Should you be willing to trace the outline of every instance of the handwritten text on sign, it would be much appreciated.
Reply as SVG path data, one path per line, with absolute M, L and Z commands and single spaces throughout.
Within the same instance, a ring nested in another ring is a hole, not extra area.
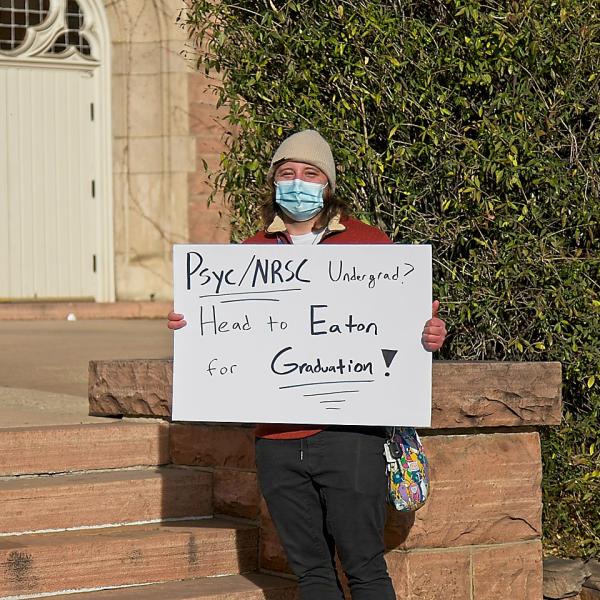
M 178 245 L 174 247 L 175 311 L 184 314 L 188 325 L 175 333 L 173 415 L 174 420 L 266 423 L 394 425 L 430 426 L 431 406 L 431 356 L 421 345 L 421 330 L 431 314 L 431 252 L 429 246 L 386 245 L 330 245 L 308 246 L 278 245 Z

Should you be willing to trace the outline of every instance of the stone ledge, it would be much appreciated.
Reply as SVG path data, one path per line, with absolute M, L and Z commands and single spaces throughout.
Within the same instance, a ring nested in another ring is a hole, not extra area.
M 141 359 L 133 360 L 90 361 L 89 366 L 88 396 L 89 400 L 89 414 L 99 416 L 122 416 L 135 417 L 170 418 L 171 412 L 172 384 L 172 360 L 164 359 Z
M 433 364 L 432 403 L 432 428 L 438 429 L 508 427 L 525 426 L 558 425 L 561 418 L 561 364 L 556 362 L 523 363 L 507 362 L 468 362 L 440 361 Z M 95 416 L 115 416 L 169 418 L 172 395 L 172 360 L 166 359 L 144 360 L 89 361 L 89 414 Z
M 69 314 L 75 315 L 76 319 L 84 320 L 101 319 L 165 319 L 172 306 L 172 302 L 146 302 L 125 301 L 112 303 L 90 302 L 26 302 L 0 303 L 0 321 L 21 320 L 65 320 Z

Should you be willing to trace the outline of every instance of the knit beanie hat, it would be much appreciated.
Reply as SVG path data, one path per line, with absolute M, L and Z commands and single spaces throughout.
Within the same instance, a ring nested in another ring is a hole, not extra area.
M 320 169 L 327 176 L 332 193 L 335 191 L 336 181 L 336 171 L 334 159 L 329 145 L 323 137 L 315 130 L 303 130 L 292 135 L 285 139 L 276 150 L 271 162 L 271 167 L 268 174 L 269 180 L 272 180 L 275 172 L 275 166 L 282 161 L 289 161 L 300 162 L 310 164 Z

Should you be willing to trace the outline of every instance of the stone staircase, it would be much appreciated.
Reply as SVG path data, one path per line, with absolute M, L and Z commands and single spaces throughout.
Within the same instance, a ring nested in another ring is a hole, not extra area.
M 203 599 L 296 600 L 297 592 L 271 519 L 259 493 L 255 469 L 253 428 L 242 424 L 169 423 L 172 371 L 170 360 L 93 361 L 90 365 L 90 413 L 106 421 L 81 425 L 0 429 L 0 600 L 22 600 L 47 596 L 64 600 L 198 600 Z M 537 426 L 560 423 L 560 365 L 555 363 L 437 363 L 433 367 L 432 428 L 422 439 L 431 463 L 432 483 L 430 500 L 415 515 L 389 511 L 385 535 L 388 567 L 399 599 L 408 600 L 536 600 L 542 599 L 541 492 L 541 453 Z
M 212 468 L 172 465 L 168 422 L 111 422 L 96 424 L 0 429 L 0 599 L 20 599 L 50 596 L 56 599 L 85 600 L 108 600 L 143 599 L 154 600 L 247 599 L 290 600 L 296 598 L 296 584 L 288 579 L 258 573 L 259 531 L 255 521 L 221 514 L 215 517 L 215 488 Z

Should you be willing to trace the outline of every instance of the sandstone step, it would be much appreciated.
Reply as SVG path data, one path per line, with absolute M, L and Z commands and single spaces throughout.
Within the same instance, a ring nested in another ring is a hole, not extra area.
M 212 473 L 192 468 L 163 467 L 151 469 L 135 469 L 49 476 L 11 478 L 0 481 L 0 533 L 12 533 L 147 521 L 176 518 L 206 516 L 212 514 Z
M 258 530 L 254 526 L 221 520 L 206 519 L 197 521 L 147 525 L 136 525 L 90 530 L 67 531 L 4 537 L 0 538 L 0 597 L 18 596 L 170 581 L 236 574 L 257 570 Z M 137 598 L 147 597 L 144 591 Z
M 0 476 L 27 474 L 36 474 L 165 464 L 169 462 L 169 425 L 163 422 L 115 422 L 117 423 L 52 426 L 0 429 Z
M 183 581 L 140 587 L 134 587 L 77 594 L 52 596 L 52 600 L 296 600 L 298 596 L 296 583 L 288 579 L 262 574 L 249 573 L 244 575 L 235 575 L 187 581 Z

